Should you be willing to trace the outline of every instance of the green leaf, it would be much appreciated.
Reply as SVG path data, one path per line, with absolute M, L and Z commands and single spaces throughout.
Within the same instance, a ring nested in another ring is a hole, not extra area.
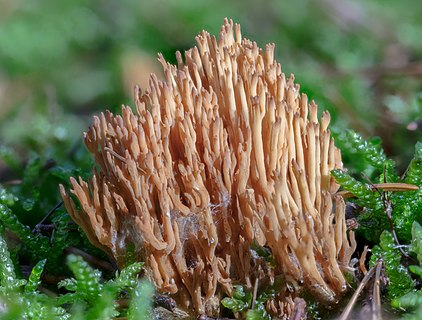
M 151 319 L 151 303 L 154 293 L 154 289 L 150 282 L 144 281 L 140 281 L 137 285 L 132 291 L 131 299 L 132 298 L 130 306 L 128 312 L 128 320 L 147 320 Z
M 392 234 L 388 231 L 384 231 L 380 237 L 380 242 L 379 246 L 374 246 L 372 250 L 372 254 L 370 262 L 370 266 L 374 266 L 379 259 L 382 259 L 384 263 L 389 282 L 387 287 L 388 291 L 388 298 L 393 299 L 398 298 L 414 289 L 414 283 L 410 276 L 408 269 L 401 264 L 401 254 L 396 245 Z
M 89 265 L 82 257 L 70 254 L 67 258 L 67 262 L 69 267 L 73 273 L 75 277 L 76 281 L 76 292 L 89 302 L 94 302 L 101 292 L 102 286 L 100 282 L 101 273 L 99 271 L 92 268 Z
M 250 303 L 252 298 L 252 295 L 250 291 L 245 291 L 244 287 L 239 285 L 235 285 L 234 288 L 233 298 L 237 299 Z
M 384 151 L 371 141 L 372 142 L 365 141 L 362 136 L 351 130 L 347 130 L 347 136 L 351 145 L 356 151 L 356 153 L 360 156 L 369 164 L 375 168 L 381 173 L 383 178 L 385 172 L 387 182 L 395 182 L 397 178 L 396 170 L 394 162 L 386 157 Z M 383 182 L 384 178 L 379 182 Z
M 249 303 L 235 298 L 231 298 L 227 297 L 223 299 L 222 300 L 221 302 L 223 306 L 233 311 L 234 312 L 240 312 L 244 311 L 248 309 L 250 305 Z
M 421 290 L 413 292 L 410 292 L 392 301 L 392 306 L 399 309 L 412 309 L 419 305 L 422 305 L 422 292 Z
M 2 204 L 8 207 L 10 207 L 14 205 L 14 203 L 19 199 L 12 194 L 6 191 L 7 190 L 0 185 L 0 204 Z
M 422 226 L 416 221 L 415 220 L 412 226 L 412 235 L 411 250 L 416 253 L 418 261 L 419 261 L 420 265 L 422 265 Z
M 64 294 L 57 299 L 57 305 L 72 304 L 73 319 L 110 319 L 120 315 L 116 309 L 117 305 L 115 301 L 116 296 L 124 290 L 129 292 L 133 292 L 133 296 L 141 297 L 140 301 L 134 302 L 131 312 L 137 316 L 140 311 L 145 317 L 145 310 L 149 310 L 149 305 L 153 291 L 151 285 L 147 283 L 140 283 L 137 279 L 138 275 L 144 265 L 139 262 L 134 263 L 123 269 L 120 273 L 116 273 L 114 279 L 110 280 L 103 284 L 100 282 L 101 278 L 101 273 L 93 268 L 79 256 L 73 255 L 69 255 L 67 259 L 69 267 L 74 274 L 74 278 L 66 279 L 59 283 L 59 287 L 63 287 L 72 292 Z
M 77 286 L 77 280 L 73 278 L 66 278 L 68 279 L 61 280 L 58 284 L 58 288 L 64 288 L 67 290 L 72 291 L 76 291 L 78 287 Z
M 415 265 L 411 265 L 410 267 L 409 265 L 409 270 L 413 273 L 417 275 L 422 278 L 422 267 L 420 266 Z
M 271 316 L 266 312 L 265 308 L 260 308 L 258 309 L 248 310 L 246 315 L 246 319 L 249 320 L 271 320 Z
M 357 198 L 356 203 L 363 206 L 377 210 L 383 208 L 383 203 L 378 193 L 373 191 L 370 185 L 359 181 L 349 175 L 346 171 L 338 169 L 331 170 L 331 175 L 335 178 L 336 182 L 340 184 L 343 189 L 350 192 Z
M 27 211 L 31 211 L 35 207 L 36 203 L 40 200 L 40 191 L 39 182 L 42 170 L 43 170 L 43 164 L 39 156 L 33 155 L 25 168 L 21 186 L 23 192 L 28 196 L 23 200 L 22 205 L 23 209 Z
M 126 267 L 120 271 L 120 274 L 116 273 L 116 276 L 114 280 L 110 280 L 108 284 L 107 285 L 116 287 L 117 289 L 133 288 L 137 285 L 138 281 L 137 280 L 137 276 L 142 269 L 143 265 L 144 264 L 140 262 L 136 262 Z
M 88 320 L 105 319 L 112 319 L 120 314 L 115 310 L 117 305 L 114 299 L 116 294 L 113 288 L 108 287 L 104 287 L 100 294 L 92 305 L 92 306 L 84 315 L 84 319 Z
M 21 168 L 18 156 L 14 150 L 7 146 L 2 144 L 0 144 L 0 159 L 3 160 L 6 165 L 11 169 L 16 172 L 19 172 Z
M 36 264 L 32 270 L 28 280 L 28 282 L 25 287 L 25 292 L 34 292 L 38 287 L 41 282 L 40 279 L 42 273 L 47 259 L 45 259 L 40 261 Z
M 246 315 L 246 319 L 249 320 L 271 320 L 271 316 L 267 313 L 265 306 L 263 303 L 256 303 L 253 309 L 247 311 Z
M 17 278 L 16 280 L 16 276 L 13 263 L 10 257 L 10 254 L 8 249 L 7 244 L 3 237 L 0 234 L 0 284 L 4 289 L 9 290 L 13 290 L 20 286 L 21 284 Z
M 417 142 L 415 146 L 414 158 L 411 161 L 408 167 L 406 172 L 406 176 L 404 180 L 405 183 L 414 184 L 420 186 L 422 186 L 422 142 Z
M 38 235 L 34 235 L 31 230 L 28 226 L 22 224 L 14 213 L 6 206 L 0 204 L 0 220 L 5 227 L 17 235 L 20 239 L 30 250 L 43 258 L 47 257 L 49 253 L 49 242 L 48 238 Z

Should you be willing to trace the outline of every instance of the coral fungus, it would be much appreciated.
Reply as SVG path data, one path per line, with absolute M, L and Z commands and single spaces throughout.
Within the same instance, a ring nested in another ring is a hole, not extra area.
M 62 196 L 69 214 L 83 229 L 93 244 L 105 250 L 123 266 L 128 245 L 134 245 L 139 259 L 145 261 L 148 274 L 159 291 L 171 294 L 185 307 L 198 314 L 218 315 L 221 297 L 232 294 L 234 284 L 241 284 L 250 289 L 258 278 L 273 279 L 273 274 L 256 259 L 250 247 L 254 243 L 269 247 L 276 261 L 275 274 L 283 274 L 286 284 L 304 288 L 326 303 L 335 303 L 348 287 L 344 275 L 354 248 L 354 238 L 346 235 L 345 206 L 342 198 L 335 195 L 338 186 L 329 174 L 332 169 L 342 167 L 341 156 L 327 128 L 331 117 L 324 112 L 319 123 L 317 113 L 317 105 L 300 92 L 292 76 L 287 79 L 274 59 L 274 45 L 269 43 L 263 51 L 255 43 L 241 37 L 240 27 L 226 20 L 221 30 L 219 41 L 205 31 L 196 37 L 197 46 L 185 52 L 185 59 L 177 52 L 178 66 L 170 65 L 160 56 L 165 75 L 164 82 L 151 75 L 149 88 L 143 93 L 138 87 L 135 92 L 136 114 L 128 107 L 123 107 L 121 116 L 107 112 L 94 119 L 94 123 L 85 134 L 85 142 L 98 165 L 89 181 L 70 179 L 78 205 L 61 185 Z

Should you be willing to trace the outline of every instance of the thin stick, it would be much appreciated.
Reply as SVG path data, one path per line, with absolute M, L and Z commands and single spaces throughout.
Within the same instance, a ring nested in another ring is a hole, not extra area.
M 399 250 L 405 257 L 409 258 L 409 256 L 404 250 L 402 246 L 401 246 L 396 233 L 395 230 L 393 221 L 392 216 L 392 210 L 393 210 L 391 202 L 384 197 L 384 204 L 385 210 L 384 210 L 388 218 L 390 226 L 390 230 L 393 236 L 395 242 Z
M 380 287 L 380 276 L 381 270 L 383 263 L 381 259 L 378 263 L 377 261 L 375 279 L 373 289 L 372 313 L 372 320 L 382 320 L 381 309 Z
M 377 191 L 377 189 L 381 189 L 385 191 L 395 191 L 399 192 L 414 191 L 419 190 L 419 187 L 415 185 L 411 184 L 401 183 L 381 183 L 377 184 L 371 184 L 371 187 L 372 191 Z M 345 190 L 343 190 L 336 193 L 344 198 L 350 198 L 355 196 L 352 192 Z
M 258 286 L 258 277 L 256 277 L 253 290 L 253 293 L 251 305 L 251 309 L 255 308 L 254 307 L 257 296 Z
M 339 318 L 339 320 L 347 320 L 357 299 L 364 287 L 365 287 L 372 276 L 374 274 L 376 265 L 368 271 L 350 300 L 343 312 Z M 378 261 L 377 264 L 379 263 Z
M 116 271 L 114 267 L 108 262 L 97 258 L 77 248 L 73 247 L 69 247 L 64 250 L 68 253 L 71 253 L 83 257 L 86 261 L 94 266 L 101 268 L 110 272 Z
M 36 225 L 32 231 L 33 233 L 39 229 L 41 225 L 43 225 L 46 220 L 59 208 L 62 206 L 63 202 L 64 201 L 60 201 L 55 207 L 51 209 L 43 219 Z

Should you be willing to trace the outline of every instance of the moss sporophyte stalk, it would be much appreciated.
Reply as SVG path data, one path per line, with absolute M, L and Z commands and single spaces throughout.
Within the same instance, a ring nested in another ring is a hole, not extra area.
M 94 123 L 84 135 L 85 143 L 99 167 L 88 181 L 72 178 L 70 194 L 62 185 L 61 192 L 67 211 L 85 232 L 92 243 L 110 254 L 120 266 L 125 264 L 128 247 L 134 248 L 137 260 L 145 262 L 146 273 L 159 292 L 170 294 L 180 306 L 195 314 L 218 316 L 222 311 L 220 300 L 224 297 L 234 297 L 240 285 L 250 292 L 258 289 L 258 284 L 272 284 L 281 275 L 283 280 L 276 294 L 266 296 L 265 309 L 273 316 L 291 316 L 294 308 L 294 299 L 304 291 L 310 292 L 318 301 L 327 305 L 335 305 L 349 288 L 345 273 L 352 272 L 349 263 L 356 246 L 353 232 L 348 232 L 345 221 L 345 201 L 337 193 L 339 186 L 330 174 L 331 170 L 343 168 L 340 151 L 335 146 L 329 130 L 330 115 L 324 111 L 320 119 L 317 114 L 317 105 L 301 92 L 293 77 L 286 77 L 274 57 L 274 44 L 268 44 L 263 51 L 256 43 L 241 37 L 240 26 L 226 20 L 217 39 L 204 31 L 196 37 L 197 45 L 183 54 L 177 53 L 177 67 L 168 63 L 160 55 L 165 77 L 163 82 L 152 74 L 149 87 L 144 90 L 135 88 L 135 112 L 129 107 L 123 107 L 121 116 L 107 112 L 94 118 Z M 252 244 L 270 248 L 275 266 L 252 252 Z

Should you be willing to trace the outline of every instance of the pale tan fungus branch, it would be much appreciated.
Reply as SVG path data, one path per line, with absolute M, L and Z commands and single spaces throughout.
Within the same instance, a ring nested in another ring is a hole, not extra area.
M 172 294 L 179 304 L 197 314 L 219 315 L 221 297 L 232 294 L 234 284 L 241 284 L 251 291 L 256 283 L 272 283 L 276 274 L 283 274 L 286 284 L 276 299 L 268 302 L 269 311 L 287 316 L 293 312 L 293 297 L 299 295 L 301 286 L 314 294 L 316 299 L 328 304 L 335 304 L 348 287 L 344 275 L 355 247 L 353 232 L 348 235 L 345 220 L 345 205 L 342 197 L 336 195 L 338 186 L 330 175 L 330 170 L 342 168 L 340 151 L 335 147 L 328 128 L 330 117 L 325 111 L 319 123 L 316 103 L 309 101 L 291 75 L 288 79 L 282 72 L 280 64 L 274 60 L 274 44 L 267 45 L 264 51 L 249 40 L 242 38 L 239 25 L 225 19 L 219 40 L 204 31 L 196 37 L 197 46 L 185 52 L 184 58 L 177 52 L 177 66 L 167 63 L 160 54 L 159 59 L 164 69 L 165 80 L 161 81 L 153 74 L 144 93 L 137 87 L 135 93 L 136 114 L 128 107 L 122 107 L 122 115 L 114 115 L 108 111 L 94 118 L 94 123 L 84 135 L 85 142 L 99 167 L 89 181 L 71 179 L 73 197 L 61 186 L 61 193 L 68 212 L 85 232 L 92 243 L 108 252 L 123 267 L 128 246 L 134 245 L 139 260 L 146 262 L 146 272 L 160 292 Z M 270 247 L 277 264 L 275 269 L 271 268 L 250 249 L 253 242 Z M 288 288 L 297 288 L 296 292 L 288 293 Z

